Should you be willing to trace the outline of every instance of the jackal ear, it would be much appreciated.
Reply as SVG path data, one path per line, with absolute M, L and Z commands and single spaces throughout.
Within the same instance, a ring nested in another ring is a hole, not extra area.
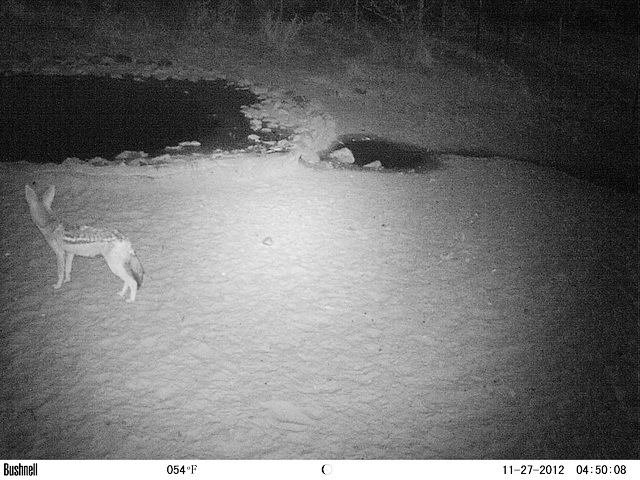
M 35 201 L 37 200 L 37 196 L 34 189 L 28 185 L 25 185 L 25 195 L 28 201 Z
M 43 203 L 47 209 L 51 209 L 51 207 L 55 194 L 55 186 L 52 185 L 47 189 L 43 195 L 42 200 L 43 198 Z

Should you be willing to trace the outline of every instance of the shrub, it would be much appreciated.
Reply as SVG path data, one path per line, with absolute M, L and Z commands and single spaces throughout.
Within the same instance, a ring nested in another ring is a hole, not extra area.
M 268 44 L 274 47 L 281 54 L 287 53 L 291 48 L 294 42 L 298 39 L 300 32 L 304 25 L 304 22 L 295 17 L 290 22 L 275 18 L 273 12 L 268 12 L 265 16 L 261 17 L 259 21 L 261 34 Z

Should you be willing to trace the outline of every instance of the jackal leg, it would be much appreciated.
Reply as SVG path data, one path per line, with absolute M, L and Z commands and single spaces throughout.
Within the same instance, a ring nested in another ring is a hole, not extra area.
M 53 289 L 58 289 L 62 286 L 63 282 L 65 283 L 70 281 L 70 274 L 74 255 L 64 251 L 64 250 L 58 248 L 54 248 L 54 253 L 56 254 L 58 279 L 57 283 L 53 285 Z
M 64 252 L 66 253 L 65 260 L 65 273 L 64 282 L 70 282 L 71 280 L 70 274 L 71 274 L 72 267 L 72 263 L 74 258 L 74 254 L 68 252 Z
M 125 301 L 134 303 L 137 291 L 137 285 L 136 281 L 127 271 L 121 257 L 107 254 L 104 257 L 111 271 L 125 282 L 122 289 L 117 295 L 124 296 L 129 288 L 130 291 L 130 297 Z

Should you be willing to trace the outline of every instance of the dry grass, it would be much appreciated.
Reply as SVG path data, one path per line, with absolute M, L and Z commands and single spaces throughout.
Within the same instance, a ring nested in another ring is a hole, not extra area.
M 290 21 L 281 20 L 276 18 L 273 12 L 267 12 L 267 14 L 260 18 L 259 22 L 261 34 L 265 41 L 280 54 L 285 54 L 291 51 L 294 44 L 298 39 L 304 24 L 302 21 L 296 18 Z

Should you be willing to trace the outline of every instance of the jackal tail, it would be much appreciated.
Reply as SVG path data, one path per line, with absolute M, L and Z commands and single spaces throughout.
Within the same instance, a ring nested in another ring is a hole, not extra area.
M 143 282 L 144 272 L 143 268 L 136 254 L 132 251 L 128 259 L 125 263 L 125 268 L 129 275 L 134 278 L 139 289 L 141 287 Z

